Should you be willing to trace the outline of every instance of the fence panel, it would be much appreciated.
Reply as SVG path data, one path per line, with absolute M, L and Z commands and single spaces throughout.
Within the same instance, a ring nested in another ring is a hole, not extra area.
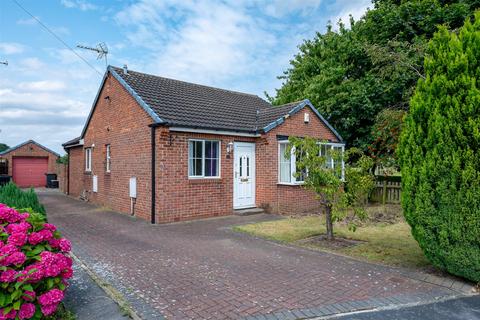
M 396 204 L 400 203 L 401 193 L 401 182 L 397 181 L 390 181 L 385 180 L 381 181 L 377 181 L 371 197 L 372 202 L 380 202 L 384 204 L 390 203 L 391 204 Z

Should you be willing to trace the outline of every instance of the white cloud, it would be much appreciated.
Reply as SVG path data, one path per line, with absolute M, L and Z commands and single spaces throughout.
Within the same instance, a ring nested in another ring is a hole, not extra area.
M 36 57 L 29 57 L 31 58 L 27 58 L 20 60 L 20 66 L 22 66 L 24 68 L 32 70 L 37 70 L 45 66 L 45 65 L 41 60 Z
M 23 82 L 19 83 L 18 87 L 23 90 L 40 91 L 57 91 L 65 89 L 66 87 L 65 83 L 61 81 L 54 81 L 56 80 L 50 81 L 45 80 L 43 81 Z
M 25 46 L 21 44 L 12 42 L 0 42 L 0 53 L 7 55 L 9 55 L 16 54 L 24 52 L 25 48 Z
M 323 0 L 292 0 L 288 1 L 282 0 L 274 0 L 266 4 L 261 1 L 257 3 L 261 6 L 265 5 L 264 10 L 266 14 L 275 17 L 279 18 L 286 15 L 291 14 L 298 14 L 305 15 L 317 9 L 321 4 Z
M 350 27 L 350 14 L 357 22 L 366 12 L 368 7 L 372 7 L 372 0 L 360 0 L 356 1 L 344 0 L 337 0 L 335 3 L 335 9 L 339 10 L 339 13 L 331 19 L 334 29 L 338 28 L 337 24 L 340 19 L 347 27 Z
M 33 18 L 27 18 L 23 19 L 20 19 L 15 22 L 19 25 L 34 25 L 38 22 Z M 36 17 L 37 19 L 39 18 L 37 17 Z
M 89 2 L 82 0 L 61 0 L 61 4 L 67 8 L 75 8 L 80 10 L 83 11 L 93 10 L 97 9 L 97 6 Z

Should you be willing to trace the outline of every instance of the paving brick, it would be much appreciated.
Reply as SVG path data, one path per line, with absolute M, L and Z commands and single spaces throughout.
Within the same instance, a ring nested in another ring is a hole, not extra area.
M 140 219 L 133 219 L 125 215 L 100 209 L 88 203 L 78 201 L 56 193 L 39 193 L 41 201 L 45 204 L 50 222 L 58 226 L 63 235 L 72 241 L 74 253 L 102 278 L 110 283 L 126 297 L 135 310 L 141 310 L 155 319 L 155 312 L 169 319 L 240 319 L 253 316 L 257 319 L 265 319 L 267 315 L 288 319 L 306 317 L 312 313 L 319 316 L 364 308 L 372 303 L 383 304 L 395 304 L 402 303 L 394 296 L 403 295 L 416 298 L 423 293 L 423 299 L 451 294 L 446 288 L 411 279 L 399 273 L 397 269 L 356 261 L 339 256 L 280 245 L 234 232 L 229 228 L 233 225 L 276 219 L 269 215 L 242 217 L 233 216 L 186 223 L 153 226 Z M 394 283 L 389 280 L 393 275 L 402 281 Z

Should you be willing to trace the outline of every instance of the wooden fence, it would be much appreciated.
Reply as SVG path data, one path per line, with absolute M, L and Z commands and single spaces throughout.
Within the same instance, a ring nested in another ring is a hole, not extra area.
M 370 198 L 371 201 L 375 202 L 379 202 L 383 204 L 396 204 L 400 203 L 401 193 L 401 181 L 394 181 L 383 180 L 377 181 L 374 189 Z

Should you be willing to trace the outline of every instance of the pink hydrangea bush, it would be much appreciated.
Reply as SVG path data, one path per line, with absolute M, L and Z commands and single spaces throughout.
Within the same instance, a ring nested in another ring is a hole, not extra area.
M 72 260 L 68 255 L 71 249 L 71 245 L 69 241 L 61 236 L 54 225 L 45 222 L 37 214 L 21 213 L 0 203 L 0 320 L 9 319 L 41 319 L 54 314 L 63 298 L 68 279 L 73 276 Z

